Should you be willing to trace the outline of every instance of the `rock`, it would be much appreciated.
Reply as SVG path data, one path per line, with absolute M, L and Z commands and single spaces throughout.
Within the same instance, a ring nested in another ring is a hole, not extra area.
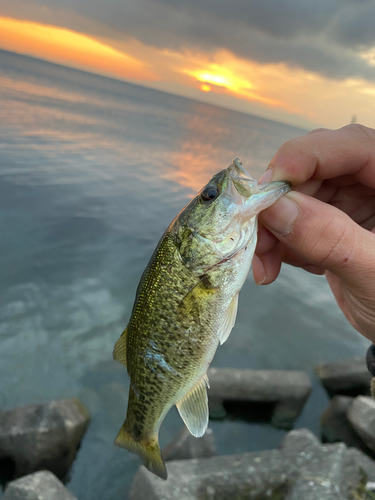
M 279 449 L 290 450 L 294 451 L 295 453 L 304 452 L 310 448 L 315 448 L 315 449 L 321 445 L 319 440 L 313 433 L 306 429 L 302 428 L 291 431 L 284 437 L 280 444 Z
M 244 370 L 229 368 L 210 368 L 208 372 L 210 387 L 208 394 L 211 417 L 222 418 L 227 413 L 237 414 L 240 408 L 246 420 L 253 421 L 259 420 L 268 421 L 277 427 L 284 428 L 291 428 L 293 423 L 300 413 L 311 391 L 311 382 L 305 373 L 297 371 L 271 370 Z
M 49 470 L 62 479 L 66 476 L 74 459 L 81 440 L 87 428 L 90 417 L 87 409 L 76 399 L 50 401 L 48 404 L 31 405 L 0 412 L 0 467 L 2 464 L 2 481 L 8 481 L 39 470 Z
M 353 492 L 363 485 L 375 478 L 375 463 L 358 450 L 348 448 L 343 444 L 321 445 L 315 436 L 305 429 L 299 429 L 288 434 L 279 449 L 228 456 L 221 456 L 180 461 L 168 462 L 169 481 L 163 481 L 149 472 L 142 466 L 137 473 L 133 483 L 130 496 L 131 500 L 175 500 L 228 500 L 237 499 L 258 500 L 262 499 L 305 500 L 348 500 L 353 498 Z
M 347 414 L 348 419 L 355 431 L 367 447 L 374 452 L 375 450 L 375 402 L 371 397 L 358 396 L 352 403 L 348 409 Z
M 314 368 L 315 372 L 320 379 L 330 397 L 337 395 L 345 395 L 355 397 L 359 395 L 370 395 L 370 385 L 372 377 L 367 368 L 365 358 L 354 358 L 346 360 L 319 365 Z
M 203 437 L 199 438 L 193 437 L 185 426 L 182 429 L 174 438 L 163 450 L 163 456 L 166 461 L 175 460 L 181 460 L 195 458 L 211 457 L 217 455 L 213 431 L 209 427 Z
M 348 419 L 347 414 L 348 409 L 354 400 L 355 399 L 347 396 L 336 396 L 329 402 L 328 406 L 321 417 L 322 437 L 323 441 L 328 443 L 343 442 L 349 447 L 355 447 L 365 451 L 365 447 L 362 441 L 354 430 Z
M 40 471 L 10 482 L 6 489 L 2 500 L 77 500 L 51 472 L 47 471 Z

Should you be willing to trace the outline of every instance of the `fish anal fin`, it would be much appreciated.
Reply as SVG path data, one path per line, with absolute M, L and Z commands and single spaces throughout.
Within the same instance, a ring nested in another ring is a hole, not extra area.
M 220 345 L 222 345 L 228 338 L 235 323 L 237 314 L 239 292 L 233 298 L 227 310 L 222 327 L 220 329 L 219 333 Z
M 117 436 L 114 443 L 117 446 L 124 448 L 133 453 L 137 454 L 143 461 L 145 467 L 150 471 L 162 479 L 166 480 L 168 475 L 159 445 L 157 435 L 147 439 L 135 440 L 131 433 L 125 427 L 125 422 Z
M 199 381 L 181 400 L 175 403 L 181 417 L 191 434 L 196 437 L 202 437 L 207 429 L 209 416 L 207 392 L 206 388 L 208 385 L 208 379 L 206 373 Z
M 127 328 L 126 328 L 116 343 L 114 348 L 113 355 L 114 360 L 115 360 L 121 363 L 126 367 L 126 351 L 127 333 Z

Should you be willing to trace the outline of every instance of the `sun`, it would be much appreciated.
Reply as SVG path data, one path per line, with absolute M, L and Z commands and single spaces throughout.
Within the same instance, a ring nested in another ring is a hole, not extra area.
M 209 92 L 213 89 L 212 88 L 209 84 L 205 83 L 202 83 L 200 86 L 200 90 L 202 90 L 204 92 Z

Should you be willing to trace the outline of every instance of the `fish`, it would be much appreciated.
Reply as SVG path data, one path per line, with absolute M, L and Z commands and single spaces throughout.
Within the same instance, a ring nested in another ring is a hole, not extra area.
M 195 438 L 203 436 L 207 428 L 209 417 L 207 391 L 209 384 L 206 372 L 219 345 L 227 340 L 235 323 L 239 293 L 249 272 L 257 241 L 257 217 L 259 212 L 272 204 L 292 188 L 288 181 L 280 181 L 258 184 L 243 167 L 240 159 L 236 157 L 229 167 L 218 172 L 174 219 L 163 234 L 140 280 L 129 323 L 116 344 L 113 353 L 114 359 L 125 365 L 130 378 L 129 396 L 126 418 L 115 440 L 115 444 L 140 456 L 148 470 L 163 479 L 167 479 L 167 472 L 158 441 L 159 427 L 174 404 L 188 429 Z

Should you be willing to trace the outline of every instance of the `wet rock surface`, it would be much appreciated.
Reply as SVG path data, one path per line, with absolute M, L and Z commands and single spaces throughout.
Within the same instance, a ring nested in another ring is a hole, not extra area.
M 166 461 L 210 457 L 217 455 L 213 431 L 209 428 L 207 429 L 205 434 L 200 438 L 193 437 L 185 426 L 163 450 L 163 457 Z
M 345 395 L 355 397 L 359 395 L 370 395 L 370 386 L 372 377 L 367 368 L 365 357 L 359 357 L 346 360 L 319 365 L 314 368 L 316 374 L 331 398 L 335 395 Z
M 225 456 L 168 462 L 169 481 L 164 481 L 149 473 L 144 467 L 140 468 L 134 480 L 130 496 L 132 500 L 170 500 L 174 499 L 185 500 L 228 500 L 239 499 L 258 500 L 262 498 L 275 498 L 282 500 L 344 500 L 353 498 L 353 492 L 368 481 L 375 481 L 375 463 L 358 450 L 348 448 L 342 443 L 337 444 L 321 445 L 317 438 L 308 430 L 302 429 L 289 432 L 278 449 L 230 456 Z
M 347 417 L 351 425 L 364 444 L 373 452 L 375 452 L 375 401 L 369 397 L 360 396 L 355 399 L 348 408 Z
M 88 411 L 78 399 L 54 400 L 47 404 L 31 405 L 0 412 L 0 463 L 3 482 L 40 470 L 50 470 L 58 477 L 62 479 L 66 476 L 73 462 L 80 443 L 89 423 L 90 417 Z
M 349 447 L 355 447 L 361 449 L 362 451 L 366 451 L 364 444 L 352 426 L 348 418 L 347 413 L 349 408 L 355 399 L 347 396 L 336 396 L 329 402 L 328 406 L 321 417 L 322 440 L 327 443 L 344 442 Z
M 304 372 L 281 370 L 243 370 L 231 368 L 210 368 L 208 372 L 210 387 L 208 393 L 210 412 L 210 417 L 218 419 L 229 416 L 250 421 L 267 421 L 276 427 L 290 429 L 303 408 L 312 388 L 309 378 Z
M 10 482 L 6 489 L 2 500 L 77 500 L 51 472 L 47 471 L 40 471 Z

